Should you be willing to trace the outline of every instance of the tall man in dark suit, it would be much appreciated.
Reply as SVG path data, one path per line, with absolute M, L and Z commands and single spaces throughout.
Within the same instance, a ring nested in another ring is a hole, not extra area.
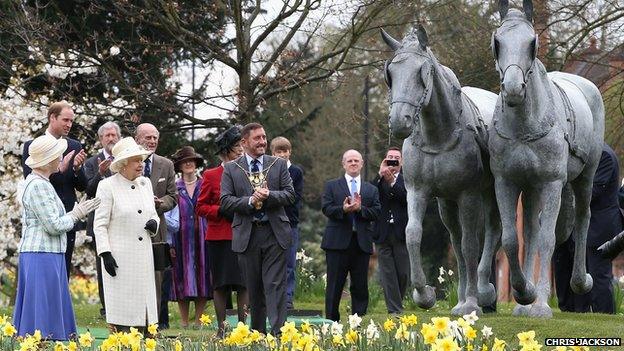
M 406 192 L 403 175 L 401 171 L 402 161 L 401 149 L 392 146 L 387 152 L 385 157 L 380 166 L 379 174 L 373 183 L 378 188 L 381 207 L 381 213 L 377 223 L 374 239 L 377 248 L 378 258 L 379 275 L 388 313 L 400 315 L 403 311 L 402 301 L 406 293 L 409 280 L 410 262 L 405 240 L 405 229 L 408 222 Z
M 155 153 L 158 146 L 159 138 L 159 132 L 154 125 L 148 123 L 144 123 L 137 126 L 135 140 L 152 153 L 144 162 L 144 176 L 150 179 L 152 184 L 154 195 L 156 210 L 160 218 L 160 224 L 157 235 L 151 239 L 154 242 L 162 242 L 166 241 L 167 231 L 166 221 L 164 217 L 164 213 L 174 208 L 177 203 L 177 189 L 175 185 L 175 175 L 174 166 L 172 161 Z M 170 269 L 163 272 L 156 272 L 157 300 L 159 308 L 159 328 L 165 329 L 169 328 L 168 305 L 168 293 L 170 289 L 171 279 L 171 274 Z
M 267 141 L 263 126 L 257 123 L 249 123 L 241 129 L 242 145 L 245 152 L 243 156 L 233 161 L 224 164 L 224 170 L 221 180 L 221 207 L 223 212 L 233 214 L 232 229 L 233 233 L 232 250 L 239 253 L 239 261 L 244 274 L 251 307 L 251 327 L 261 332 L 266 333 L 266 318 L 268 314 L 272 334 L 278 334 L 286 319 L 286 272 L 287 252 L 291 243 L 291 228 L 284 207 L 294 204 L 295 194 L 285 160 L 266 155 Z
M 587 238 L 587 269 L 593 279 L 593 287 L 591 291 L 583 295 L 574 294 L 569 285 L 574 254 L 574 244 L 572 237 L 555 249 L 553 257 L 557 292 L 559 307 L 562 311 L 583 312 L 596 312 L 613 314 L 615 310 L 613 301 L 612 270 L 611 259 L 602 257 L 596 248 L 610 240 L 622 230 L 623 223 L 618 201 L 619 175 L 619 166 L 617 158 L 614 152 L 607 144 L 603 144 L 602 155 L 594 177 L 591 201 L 590 205 L 591 215 Z
M 85 163 L 85 174 L 88 181 L 86 189 L 86 193 L 89 198 L 95 197 L 98 185 L 101 180 L 112 175 L 109 166 L 113 160 L 112 151 L 113 146 L 120 140 L 121 131 L 117 123 L 110 121 L 100 126 L 98 130 L 98 135 L 100 143 L 102 147 L 101 151 L 96 155 L 88 159 Z M 96 267 L 98 286 L 98 292 L 101 304 L 100 315 L 105 316 L 105 305 L 102 278 L 102 271 L 101 260 L 96 256 Z M 88 215 L 86 232 L 92 239 L 92 247 L 95 251 L 96 244 L 93 229 L 94 211 Z
M 325 300 L 326 318 L 336 321 L 340 320 L 339 305 L 342 292 L 348 273 L 351 279 L 350 289 L 352 301 L 352 313 L 362 316 L 366 314 L 368 303 L 368 272 L 369 258 L 373 251 L 372 239 L 375 229 L 375 222 L 379 216 L 381 209 L 377 187 L 362 180 L 360 174 L 363 164 L 362 155 L 356 150 L 349 150 L 343 154 L 342 164 L 346 174 L 325 184 L 322 200 L 322 211 L 329 219 L 322 239 L 321 248 L 326 251 L 327 274 L 327 283 Z
M 45 133 L 58 139 L 63 138 L 67 140 L 68 146 L 64 154 L 58 173 L 55 173 L 50 176 L 50 181 L 61 200 L 67 212 L 72 210 L 77 199 L 76 195 L 76 191 L 84 191 L 87 184 L 87 179 L 84 172 L 83 165 L 86 158 L 86 154 L 79 141 L 68 137 L 70 131 L 74 120 L 74 113 L 72 108 L 66 101 L 54 102 L 49 106 L 47 114 L 48 118 L 48 126 Z M 75 228 L 67 233 L 67 245 L 65 257 L 68 280 L 71 272 L 71 263 L 75 242 Z M 29 156 L 28 148 L 32 140 L 25 142 L 23 151 L 22 162 L 24 177 L 31 173 L 30 167 L 26 166 L 25 161 Z
M 302 169 L 298 166 L 293 164 L 290 160 L 292 146 L 289 140 L 284 137 L 276 137 L 271 142 L 271 152 L 273 156 L 282 158 L 287 161 L 288 171 L 293 182 L 293 186 L 295 193 L 295 204 L 285 207 L 286 213 L 290 222 L 292 237 L 291 245 L 288 251 L 287 264 L 286 292 L 287 296 L 287 309 L 294 309 L 294 294 L 296 282 L 295 272 L 296 270 L 296 256 L 299 245 L 299 231 L 298 227 L 299 219 L 299 212 L 302 206 L 303 188 L 304 182 Z

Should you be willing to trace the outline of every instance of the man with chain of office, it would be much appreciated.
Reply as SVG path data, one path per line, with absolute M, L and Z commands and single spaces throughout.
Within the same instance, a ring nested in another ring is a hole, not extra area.
M 287 251 L 291 244 L 290 223 L 283 207 L 294 204 L 295 195 L 292 183 L 285 160 L 271 156 L 265 155 L 267 144 L 266 134 L 261 124 L 249 123 L 241 129 L 241 140 L 245 155 L 233 161 L 224 164 L 224 170 L 221 180 L 221 204 L 222 212 L 232 215 L 232 250 L 238 254 L 249 296 L 252 328 L 266 334 L 266 317 L 268 316 L 272 334 L 278 334 L 286 319 L 286 281 Z

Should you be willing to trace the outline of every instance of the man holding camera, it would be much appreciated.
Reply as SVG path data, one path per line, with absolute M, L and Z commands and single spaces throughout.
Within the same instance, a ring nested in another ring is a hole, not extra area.
M 402 161 L 401 149 L 392 146 L 387 152 L 385 157 L 380 166 L 378 176 L 372 183 L 378 188 L 381 207 L 381 212 L 377 224 L 374 239 L 378 255 L 379 275 L 388 313 L 400 315 L 403 311 L 402 301 L 405 295 L 409 280 L 410 261 L 405 241 L 405 229 L 408 222 L 406 192 L 403 175 L 401 171 Z

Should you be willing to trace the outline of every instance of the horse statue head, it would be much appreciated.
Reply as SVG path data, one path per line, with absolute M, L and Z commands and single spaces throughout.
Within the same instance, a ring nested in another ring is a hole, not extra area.
M 533 5 L 531 0 L 523 0 L 523 12 L 515 9 L 509 10 L 508 0 L 499 0 L 499 11 L 502 22 L 501 26 L 495 30 L 492 36 L 492 49 L 501 84 L 501 94 L 506 104 L 510 106 L 516 106 L 524 102 L 526 95 L 526 88 L 534 69 L 538 47 L 538 38 L 532 25 Z
M 394 52 L 393 57 L 385 62 L 384 73 L 385 81 L 390 89 L 391 107 L 389 119 L 389 124 L 392 134 L 400 138 L 406 138 L 412 133 L 413 128 L 420 116 L 421 111 L 431 97 L 433 81 L 432 72 L 436 63 L 434 56 L 428 48 L 428 39 L 426 30 L 419 24 L 417 29 L 412 31 L 400 42 L 392 37 L 382 29 L 381 34 L 385 42 Z

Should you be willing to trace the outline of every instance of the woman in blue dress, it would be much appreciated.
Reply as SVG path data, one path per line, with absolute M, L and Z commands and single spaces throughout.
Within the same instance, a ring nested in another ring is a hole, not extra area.
M 96 209 L 100 202 L 98 198 L 83 200 L 66 214 L 63 204 L 49 180 L 50 175 L 59 171 L 62 153 L 67 149 L 67 140 L 57 139 L 49 135 L 44 135 L 35 139 L 29 146 L 29 156 L 24 163 L 33 170 L 18 186 L 18 198 L 22 207 L 22 235 L 18 250 L 19 254 L 17 292 L 13 320 L 19 336 L 32 335 L 39 329 L 43 338 L 50 340 L 67 340 L 76 335 L 76 324 L 68 284 L 65 261 L 66 241 L 66 232 L 72 229 L 77 221 L 85 219 L 88 213 Z

